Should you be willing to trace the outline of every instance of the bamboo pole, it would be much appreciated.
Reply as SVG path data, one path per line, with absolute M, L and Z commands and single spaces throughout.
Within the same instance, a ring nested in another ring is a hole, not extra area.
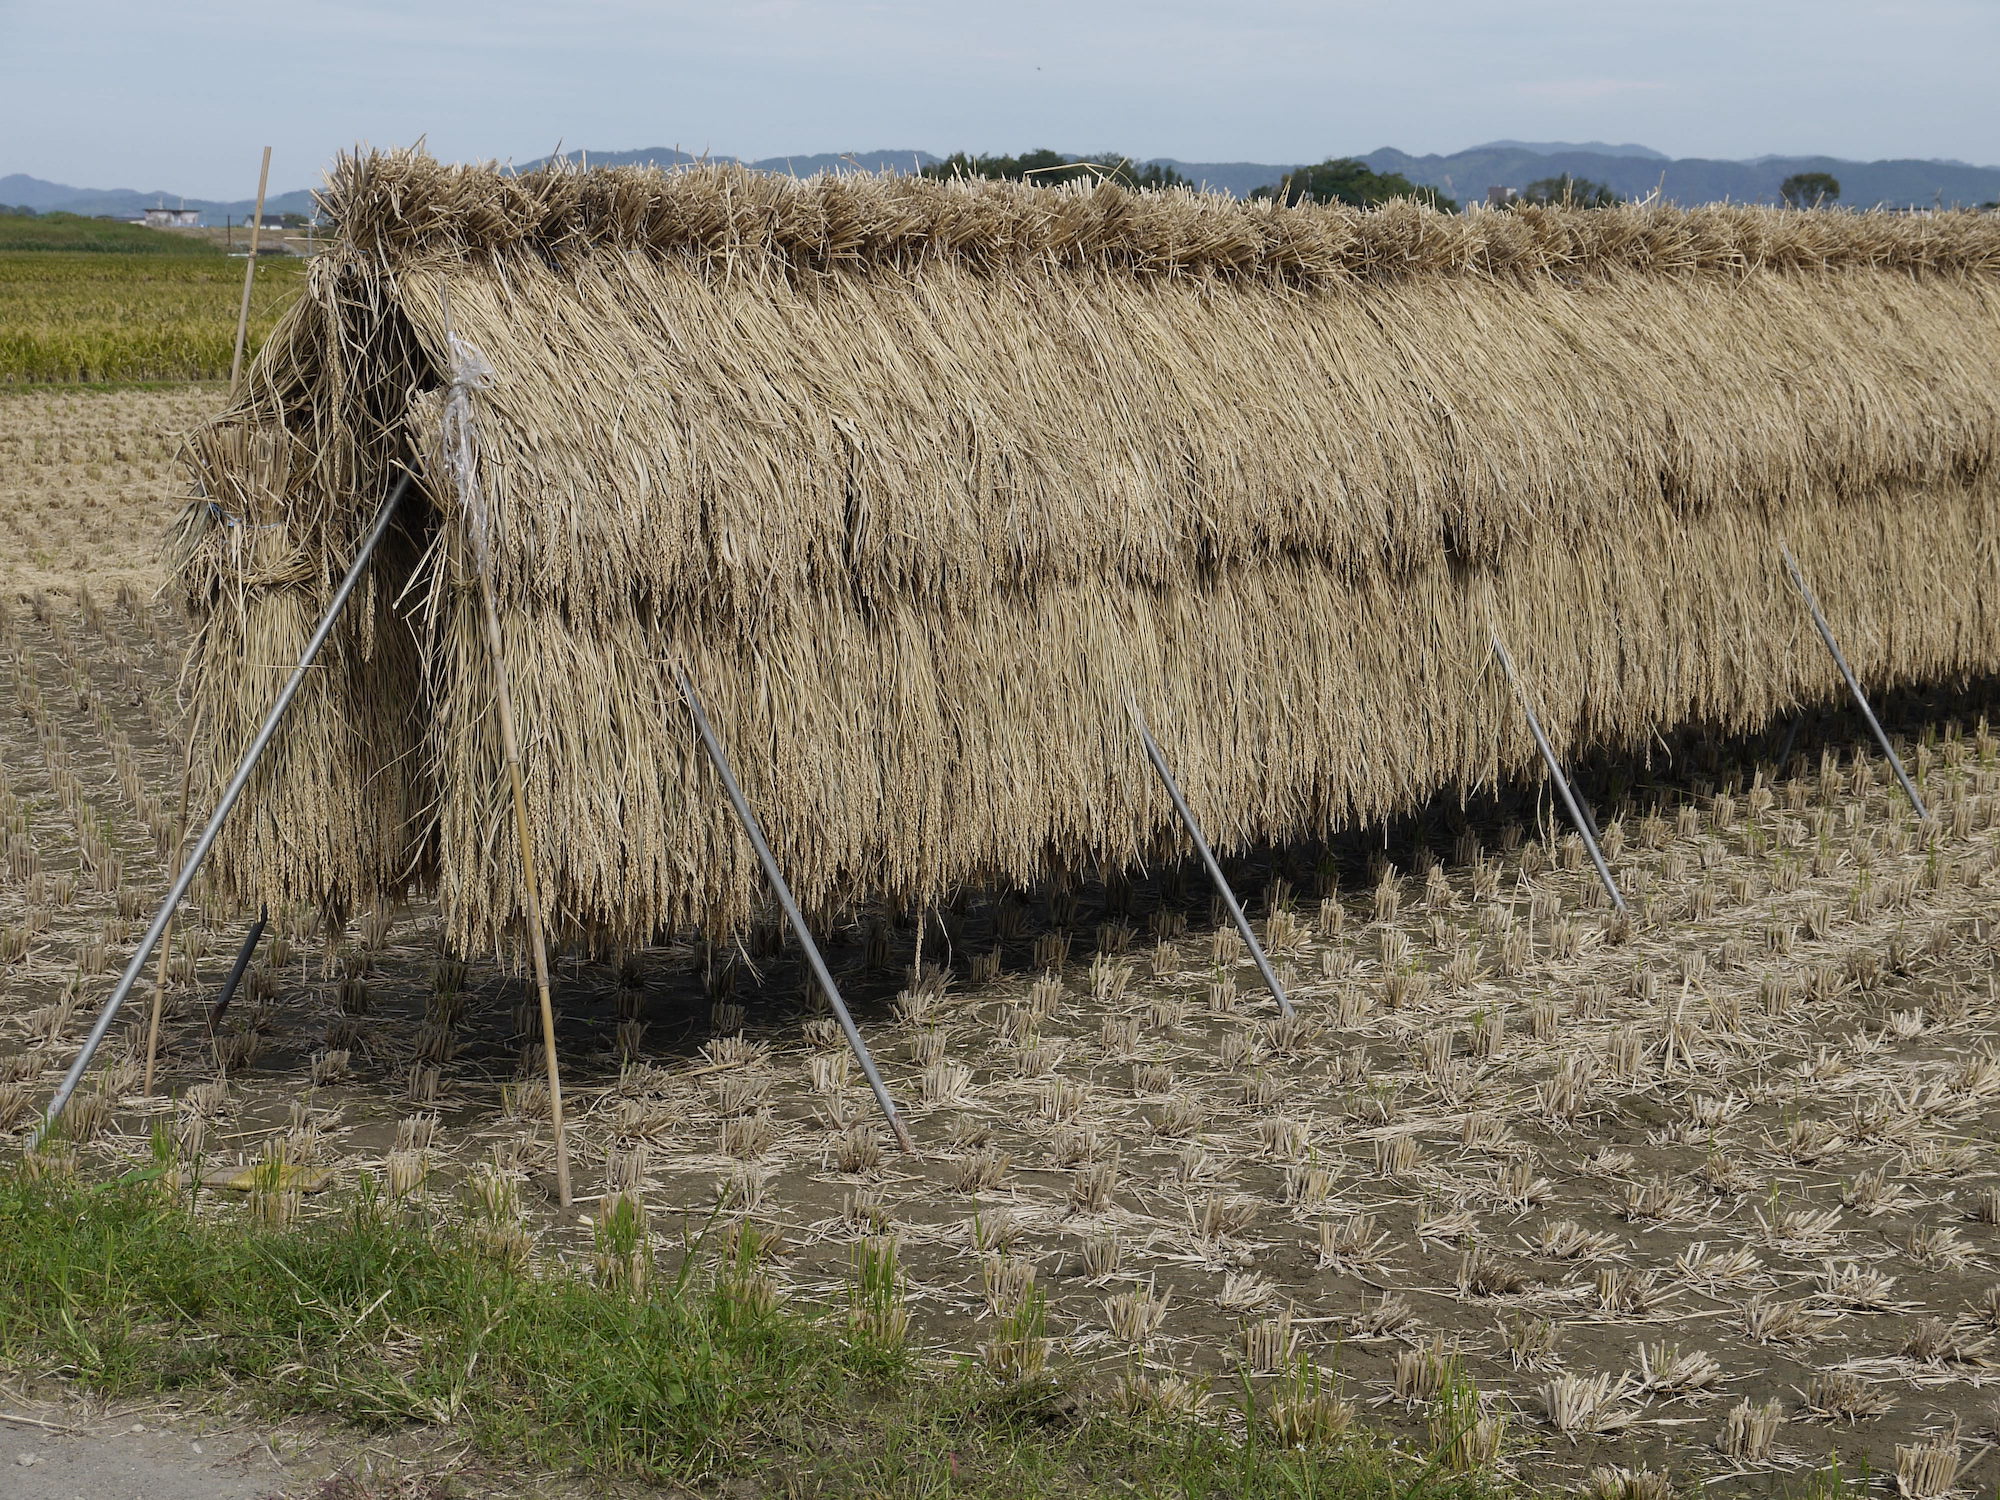
M 1153 769 L 1165 787 L 1178 814 L 1240 934 L 1244 939 L 1282 1015 L 1288 1018 L 1294 1015 L 1294 1009 L 1265 952 L 1223 872 L 1134 700 L 1128 698 L 1126 705 Z
M 522 900 L 538 997 L 550 1105 L 559 1203 L 566 1210 L 573 1202 L 547 950 L 533 850 L 532 831 L 508 665 L 494 585 L 488 518 L 479 488 L 470 410 L 470 390 L 484 386 L 495 373 L 482 353 L 452 332 L 449 299 L 440 299 L 455 371 L 443 418 L 443 438 L 457 481 L 465 531 L 469 536 L 478 585 L 484 631 L 495 677 L 495 699 L 514 811 L 523 889 Z
M 222 794 L 212 815 L 74 1061 L 57 1089 L 32 1139 L 37 1147 L 56 1124 L 169 923 L 178 904 L 192 884 L 228 816 L 239 799 L 371 559 L 411 481 L 407 475 L 398 480 L 360 546 L 325 613 Z
M 559 1202 L 564 1209 L 571 1207 L 572 1195 L 547 954 L 532 848 L 532 833 L 518 742 L 509 673 L 499 621 L 488 545 L 483 524 L 473 524 L 472 530 L 485 632 L 495 674 L 496 702 L 503 748 L 513 800 L 523 883 L 523 908 L 529 930 L 531 956 L 538 995 L 554 1141 Z
M 247 326 L 260 241 L 261 228 L 272 148 L 268 145 L 263 148 L 255 210 L 252 221 L 250 243 L 241 296 L 230 382 L 230 394 L 234 396 L 239 384 L 247 340 Z

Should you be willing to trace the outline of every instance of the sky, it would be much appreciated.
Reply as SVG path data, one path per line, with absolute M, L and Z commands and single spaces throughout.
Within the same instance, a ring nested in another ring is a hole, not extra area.
M 2000 0 L 1208 0 L 768 0 L 700 5 L 652 0 L 0 0 L 0 174 L 20 172 L 81 187 L 161 189 L 204 198 L 249 197 L 262 144 L 274 146 L 273 192 L 312 185 L 338 150 L 426 141 L 440 158 L 527 161 L 556 149 L 667 146 L 745 157 L 879 149 L 1014 151 L 1040 146 L 1196 161 L 1296 162 L 1396 146 L 1415 153 L 1450 152 L 1493 139 L 1637 141 L 1676 156 L 1945 157 L 2000 164 Z

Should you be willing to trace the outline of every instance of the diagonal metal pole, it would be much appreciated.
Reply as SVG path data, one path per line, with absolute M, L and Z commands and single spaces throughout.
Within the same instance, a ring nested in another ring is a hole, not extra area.
M 171 918 L 158 945 L 159 958 L 154 983 L 148 1024 L 143 1093 L 150 1098 L 154 1091 L 159 1042 L 173 933 Z M 179 810 L 171 853 L 177 853 L 185 846 L 188 827 L 194 756 L 207 703 L 200 703 L 187 729 Z
M 775 892 L 798 941 L 805 952 L 815 978 L 829 1002 L 883 1114 L 902 1151 L 915 1155 L 916 1149 L 797 904 L 762 831 L 737 782 L 695 690 L 683 667 L 675 666 L 676 681 L 709 758 Z
M 1128 697 L 1126 704 L 1151 765 L 1166 789 L 1183 824 L 1205 865 L 1213 883 L 1250 951 L 1283 1016 L 1293 1017 L 1294 1009 L 1264 950 L 1191 811 L 1179 786 L 1135 702 Z
M 220 1026 L 268 923 L 268 908 L 260 906 L 259 914 L 248 930 L 235 960 L 209 1016 L 208 1029 L 212 1037 Z
M 411 481 L 407 474 L 398 480 L 363 540 L 324 615 L 222 794 L 207 824 L 79 1052 L 56 1091 L 32 1139 L 38 1146 L 60 1117 L 142 971 L 146 961 L 210 851 L 227 816 L 236 804 L 368 565 Z
M 1612 876 L 1594 833 L 1592 823 L 1581 808 L 1536 714 L 1510 656 L 1495 627 L 1490 633 L 1492 644 L 1530 728 L 1534 739 L 1572 822 L 1583 841 L 1598 875 L 1617 910 L 1623 912 L 1628 908 Z
M 1889 740 L 1848 662 L 1813 592 L 1807 583 L 1789 547 L 1781 539 L 1779 550 L 1793 584 L 1807 605 L 1817 630 L 1833 658 L 1855 702 L 1884 754 L 1889 761 L 1902 788 L 1919 818 L 1927 821 L 1930 816 L 1918 791 Z

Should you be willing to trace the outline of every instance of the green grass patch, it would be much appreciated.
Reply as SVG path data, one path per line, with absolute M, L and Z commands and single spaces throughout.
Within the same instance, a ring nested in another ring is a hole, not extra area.
M 138 254 L 157 256 L 222 258 L 218 248 L 206 240 L 138 225 L 65 213 L 32 216 L 12 214 L 0 215 L 0 252 L 33 251 Z
M 147 1183 L 87 1187 L 7 1172 L 0 1182 L 0 1366 L 15 1374 L 60 1377 L 108 1398 L 225 1390 L 277 1414 L 316 1414 L 363 1426 L 447 1424 L 493 1459 L 696 1484 L 744 1475 L 782 1492 L 842 1496 L 1151 1496 L 1369 1500 L 1425 1494 L 1464 1500 L 1493 1494 L 1491 1479 L 1455 1474 L 1355 1435 L 1312 1447 L 1281 1447 L 1251 1397 L 1247 1424 L 1115 1416 L 1052 1379 L 1006 1382 L 969 1363 L 926 1362 L 852 1332 L 846 1315 L 799 1310 L 758 1293 L 753 1262 L 695 1248 L 677 1278 L 655 1277 L 642 1296 L 545 1257 L 530 1264 L 479 1230 L 362 1199 L 298 1228 L 256 1228 L 233 1204 L 201 1216 Z
M 93 252 L 0 251 L 0 384 L 119 383 L 227 378 L 231 362 L 245 262 L 214 254 L 191 256 Z M 306 263 L 295 256 L 260 261 L 251 305 L 252 350 L 300 292 Z

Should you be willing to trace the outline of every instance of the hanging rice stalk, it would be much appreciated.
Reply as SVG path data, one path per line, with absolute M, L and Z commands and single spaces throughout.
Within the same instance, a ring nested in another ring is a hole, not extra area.
M 799 181 L 721 167 L 504 173 L 377 153 L 341 161 L 322 199 L 337 235 L 228 412 L 198 435 L 181 573 L 202 624 L 190 665 L 224 760 L 274 689 L 396 464 L 416 469 L 430 509 L 402 554 L 386 554 L 224 846 L 217 874 L 244 897 L 351 908 L 415 883 L 436 890 L 455 944 L 488 945 L 521 933 L 521 869 L 473 565 L 440 432 L 451 328 L 486 352 L 494 379 L 471 394 L 501 629 L 513 677 L 541 906 L 554 932 L 634 945 L 670 927 L 739 928 L 761 897 L 757 864 L 708 778 L 674 686 L 677 667 L 697 680 L 796 895 L 817 913 L 877 900 L 920 911 L 960 884 L 1132 861 L 1174 846 L 1175 820 L 1128 727 L 1136 701 L 1217 844 L 1319 831 L 1526 767 L 1536 754 L 1488 645 L 1496 627 L 1532 681 L 1555 749 L 1627 743 L 1691 718 L 1742 728 L 1838 684 L 1774 557 L 1788 538 L 1871 688 L 2000 668 L 1993 537 L 2000 532 L 2000 219 L 1968 213 L 1906 216 L 1652 207 L 1469 214 L 1239 203 L 1207 195 L 850 176 Z

